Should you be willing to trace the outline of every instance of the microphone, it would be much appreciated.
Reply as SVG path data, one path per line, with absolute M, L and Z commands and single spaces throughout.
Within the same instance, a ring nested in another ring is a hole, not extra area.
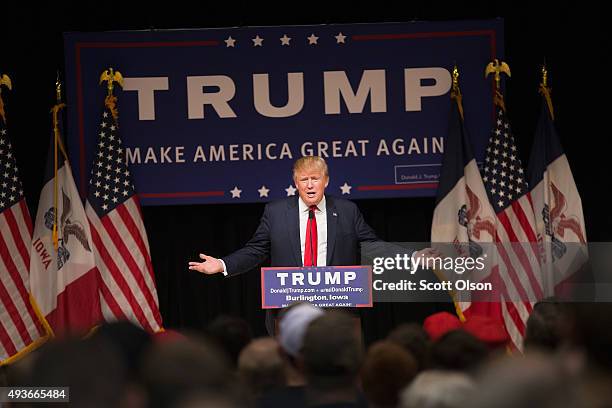
M 310 209 L 309 210 L 309 219 L 311 220 L 315 217 L 314 210 Z

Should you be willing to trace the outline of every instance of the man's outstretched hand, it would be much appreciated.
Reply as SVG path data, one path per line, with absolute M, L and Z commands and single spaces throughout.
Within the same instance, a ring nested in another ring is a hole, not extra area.
M 201 253 L 199 256 L 204 261 L 200 262 L 189 262 L 189 269 L 192 270 L 198 271 L 198 272 L 211 275 L 211 274 L 222 273 L 223 271 L 223 266 L 222 262 L 218 259 Z
M 420 257 L 423 257 L 425 261 L 430 260 L 436 259 L 437 258 L 441 258 L 442 256 L 441 252 L 436 249 L 429 247 L 431 248 L 426 248 L 415 252 L 412 256 L 413 259 Z

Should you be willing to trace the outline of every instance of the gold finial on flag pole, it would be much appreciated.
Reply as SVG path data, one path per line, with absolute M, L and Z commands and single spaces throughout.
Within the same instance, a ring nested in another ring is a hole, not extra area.
M 542 82 L 540 83 L 539 90 L 540 94 L 542 94 L 546 101 L 552 120 L 554 120 L 554 113 L 551 95 L 551 88 L 548 87 L 548 73 L 545 62 L 541 67 L 542 78 Z
M 61 88 L 62 84 L 61 84 L 59 71 L 57 71 L 56 82 L 56 102 L 58 105 L 61 104 L 62 95 L 61 90 Z
M 548 72 L 546 68 L 546 64 L 544 63 L 542 66 L 541 70 L 542 74 L 542 81 L 541 86 L 546 87 L 548 87 L 547 83 L 548 77 Z
M 496 86 L 494 99 L 494 103 L 500 107 L 501 109 L 505 111 L 505 106 L 502 94 L 501 93 L 501 73 L 505 74 L 509 77 L 511 77 L 511 73 L 508 64 L 503 61 L 500 62 L 498 59 L 495 59 L 487 65 L 485 69 L 485 78 L 493 73 Z
M 100 77 L 100 84 L 105 81 L 107 82 L 107 89 L 108 93 L 105 99 L 105 105 L 108 107 L 112 114 L 114 119 L 117 120 L 118 116 L 118 112 L 116 108 L 116 104 L 117 98 L 113 95 L 114 85 L 115 81 L 119 86 L 123 87 L 123 76 L 119 71 L 115 71 L 111 66 L 108 70 L 103 71 Z
M 4 74 L 0 75 L 0 116 L 6 125 L 6 117 L 4 109 L 4 104 L 1 93 L 2 91 L 2 85 L 6 86 L 9 90 L 12 90 L 12 83 L 10 78 L 7 74 Z
M 455 64 L 452 71 L 452 80 L 451 99 L 454 99 L 456 101 L 461 119 L 463 120 L 464 118 L 462 103 L 462 96 L 459 85 L 459 73 L 457 65 Z

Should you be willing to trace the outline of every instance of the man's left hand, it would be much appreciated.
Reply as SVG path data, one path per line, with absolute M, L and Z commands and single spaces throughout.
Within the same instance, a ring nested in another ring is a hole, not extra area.
M 431 260 L 442 257 L 442 255 L 440 251 L 436 249 L 430 247 L 421 250 L 415 251 L 412 256 L 413 260 L 414 259 L 418 257 L 421 257 L 426 261 L 421 264 L 426 265 L 428 260 Z

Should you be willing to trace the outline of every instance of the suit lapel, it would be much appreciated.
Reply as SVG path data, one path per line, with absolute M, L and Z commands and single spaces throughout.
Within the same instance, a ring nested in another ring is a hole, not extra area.
M 303 264 L 301 257 L 300 230 L 299 232 L 300 223 L 298 205 L 297 199 L 293 199 L 288 202 L 286 213 L 286 220 L 288 228 L 289 239 L 291 246 L 292 252 L 294 256 L 295 260 L 297 266 L 302 266 Z
M 326 202 L 327 224 L 327 265 L 330 265 L 332 257 L 336 239 L 337 222 L 338 218 L 337 210 L 334 202 L 332 197 L 326 195 Z

